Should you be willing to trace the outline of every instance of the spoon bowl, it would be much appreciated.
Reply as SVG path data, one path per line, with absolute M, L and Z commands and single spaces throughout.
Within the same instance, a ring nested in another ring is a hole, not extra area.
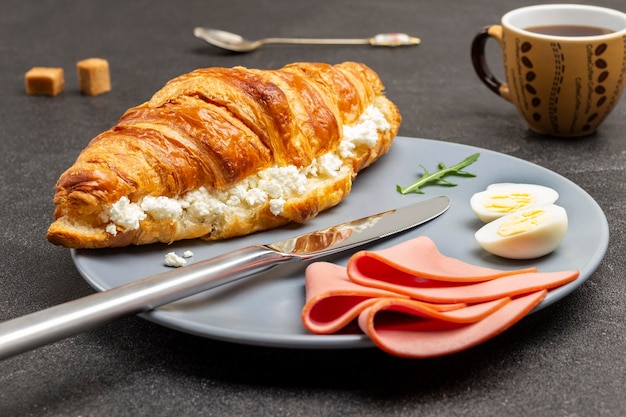
M 353 39 L 300 38 L 267 38 L 253 41 L 248 40 L 237 34 L 218 29 L 199 27 L 195 27 L 194 32 L 195 36 L 216 47 L 235 52 L 251 52 L 266 44 L 279 44 L 340 45 L 359 44 L 377 46 L 402 46 L 417 45 L 421 42 L 419 38 L 414 37 L 401 33 L 391 33 L 379 34 L 369 38 Z
M 237 34 L 217 29 L 197 27 L 194 30 L 194 35 L 199 38 L 204 40 L 210 44 L 219 48 L 236 52 L 247 52 L 252 51 L 261 46 L 261 41 L 250 41 Z

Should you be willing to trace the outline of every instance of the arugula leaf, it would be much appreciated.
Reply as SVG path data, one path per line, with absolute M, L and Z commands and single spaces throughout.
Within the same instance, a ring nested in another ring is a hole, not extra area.
M 430 184 L 451 187 L 458 185 L 445 179 L 444 176 L 453 175 L 464 177 L 475 177 L 475 175 L 462 170 L 476 161 L 480 155 L 480 153 L 475 153 L 457 164 L 447 168 L 444 163 L 440 162 L 438 166 L 438 170 L 431 174 L 421 163 L 420 166 L 424 171 L 423 175 L 410 185 L 406 187 L 403 187 L 399 185 L 396 186 L 397 191 L 402 194 L 415 193 L 423 194 L 421 187 Z

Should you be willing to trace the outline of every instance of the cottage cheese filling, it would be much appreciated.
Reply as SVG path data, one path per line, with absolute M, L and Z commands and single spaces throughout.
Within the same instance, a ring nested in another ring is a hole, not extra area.
M 356 148 L 361 145 L 374 146 L 378 140 L 378 132 L 387 132 L 391 127 L 379 109 L 371 104 L 355 124 L 343 127 L 343 138 L 336 152 L 329 152 L 317 158 L 308 167 L 298 168 L 294 166 L 268 168 L 246 179 L 226 190 L 207 190 L 204 186 L 177 198 L 146 196 L 138 202 L 132 202 L 126 197 L 121 198 L 101 214 L 102 221 L 108 224 L 105 231 L 113 235 L 117 234 L 118 227 L 124 230 L 135 230 L 139 228 L 140 222 L 149 216 L 155 220 L 191 218 L 201 222 L 209 222 L 213 219 L 223 215 L 232 207 L 252 207 L 269 202 L 271 212 L 275 215 L 282 213 L 287 199 L 305 194 L 307 178 L 319 177 L 320 178 L 337 176 L 343 167 L 343 159 L 352 157 Z

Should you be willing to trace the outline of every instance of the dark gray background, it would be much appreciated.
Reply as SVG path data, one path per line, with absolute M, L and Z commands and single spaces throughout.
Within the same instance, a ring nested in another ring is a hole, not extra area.
M 371 349 L 328 351 L 271 349 L 224 343 L 187 335 L 132 317 L 0 363 L 0 416 L 254 415 L 329 416 L 333 415 L 528 416 L 617 416 L 626 413 L 626 337 L 624 236 L 626 143 L 624 99 L 594 136 L 581 139 L 550 139 L 529 133 L 515 109 L 483 87 L 474 74 L 469 56 L 470 41 L 480 27 L 496 22 L 506 10 L 531 3 L 522 1 L 421 1 L 411 0 L 265 1 L 40 1 L 4 0 L 0 6 L 0 192 L 1 200 L 0 319 L 8 319 L 92 293 L 73 266 L 68 250 L 46 243 L 45 232 L 52 217 L 54 182 L 91 138 L 114 123 L 125 109 L 146 100 L 171 77 L 200 67 L 241 65 L 259 68 L 277 68 L 292 61 L 362 61 L 378 72 L 404 117 L 400 135 L 475 145 L 518 157 L 550 169 L 577 183 L 599 202 L 608 219 L 612 238 L 605 258 L 592 278 L 566 299 L 527 318 L 497 338 L 471 350 L 453 356 L 430 360 L 405 360 Z M 418 48 L 270 46 L 249 55 L 223 53 L 192 37 L 192 29 L 201 24 L 232 30 L 251 38 L 270 36 L 332 37 L 365 37 L 381 32 L 406 32 L 423 38 Z M 104 96 L 88 97 L 78 94 L 75 62 L 95 55 L 110 61 L 113 90 Z M 65 68 L 66 91 L 58 97 L 29 97 L 24 92 L 23 74 L 33 66 L 56 66 Z M 603 0 L 595 3 L 625 10 L 622 0 Z M 497 49 L 491 42 L 489 49 L 497 60 Z

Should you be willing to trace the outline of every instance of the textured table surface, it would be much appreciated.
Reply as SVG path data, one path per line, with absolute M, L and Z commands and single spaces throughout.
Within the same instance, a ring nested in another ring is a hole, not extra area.
M 258 68 L 277 68 L 292 61 L 362 61 L 377 71 L 385 83 L 387 93 L 404 114 L 400 135 L 473 145 L 518 157 L 555 171 L 581 186 L 601 205 L 610 226 L 610 243 L 605 257 L 591 278 L 567 298 L 525 319 L 495 339 L 460 354 L 431 360 L 403 360 L 374 349 L 339 350 L 285 349 L 239 345 L 192 336 L 132 316 L 0 363 L 0 416 L 265 415 L 269 416 L 396 415 L 462 416 L 620 416 L 626 414 L 626 259 L 624 255 L 626 228 L 626 106 L 623 99 L 595 136 L 574 140 L 547 139 L 530 133 L 513 107 L 487 90 L 474 75 L 469 56 L 470 41 L 481 26 L 497 22 L 504 12 L 527 3 L 519 0 L 489 1 L 339 0 L 335 1 L 247 0 L 116 1 L 6 1 L 0 5 L 0 244 L 0 320 L 5 320 L 90 294 L 92 290 L 75 269 L 68 250 L 48 243 L 44 237 L 54 209 L 51 202 L 55 181 L 92 137 L 111 126 L 125 109 L 145 101 L 170 78 L 199 67 L 241 65 Z M 272 36 L 328 37 L 364 37 L 383 32 L 405 32 L 421 37 L 422 45 L 412 48 L 271 46 L 246 55 L 224 53 L 193 38 L 192 28 L 199 25 L 220 27 L 252 38 Z M 75 62 L 95 55 L 110 61 L 113 91 L 97 97 L 80 96 L 75 77 Z M 66 91 L 55 98 L 26 96 L 22 76 L 32 66 L 63 66 L 66 76 Z M 599 0 L 597 4 L 626 10 L 620 0 Z

